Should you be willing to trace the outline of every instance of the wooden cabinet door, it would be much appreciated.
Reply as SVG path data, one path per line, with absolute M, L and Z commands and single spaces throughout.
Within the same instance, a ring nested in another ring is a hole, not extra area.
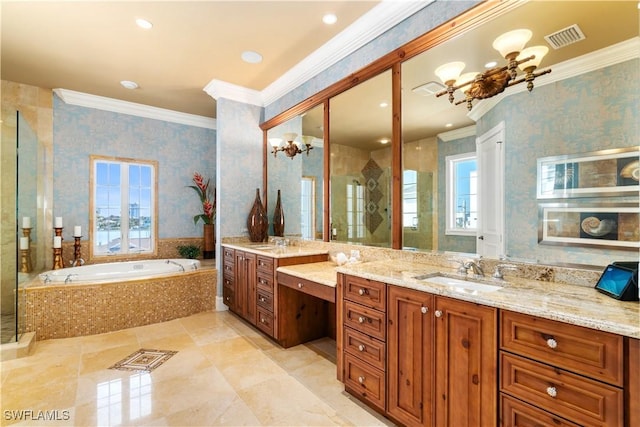
M 388 285 L 387 292 L 388 299 L 387 308 L 388 325 L 387 330 L 387 385 L 388 389 L 387 402 L 387 411 L 390 416 L 405 425 L 421 425 L 428 426 L 432 424 L 432 394 L 433 368 L 432 364 L 433 320 L 433 295 L 424 292 Z
M 255 325 L 256 321 L 256 286 L 257 282 L 256 267 L 256 255 L 249 253 L 239 251 L 235 251 L 235 288 L 236 312 L 253 324 Z
M 437 296 L 435 300 L 435 395 L 435 425 L 439 426 L 462 427 L 497 426 L 497 309 L 453 299 Z

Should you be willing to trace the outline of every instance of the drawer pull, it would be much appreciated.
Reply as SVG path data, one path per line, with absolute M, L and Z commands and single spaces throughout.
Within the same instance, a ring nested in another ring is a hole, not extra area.
M 358 350 L 361 352 L 364 352 L 366 347 L 364 346 L 366 345 L 361 344 L 358 346 Z
M 260 283 L 264 285 L 264 284 L 268 283 L 263 279 L 260 279 Z
M 365 380 L 365 377 L 364 376 L 360 376 L 358 377 L 358 381 L 360 384 L 364 384 Z
M 359 316 L 358 318 L 358 322 L 360 323 L 364 323 L 367 319 L 367 318 L 363 316 Z
M 555 398 L 557 395 L 557 391 L 556 387 L 552 386 L 548 386 L 546 390 L 547 393 L 550 397 Z
M 226 299 L 228 301 L 230 301 L 230 296 L 227 296 Z
M 423 306 L 422 308 L 421 306 L 421 312 L 422 314 L 426 314 L 428 312 L 428 308 Z
M 266 299 L 263 297 L 259 297 L 259 301 L 264 303 L 265 301 L 266 303 Z
M 298 283 L 298 288 L 302 288 L 303 286 L 303 284 L 302 283 Z
M 361 296 L 367 295 L 369 294 L 368 289 L 364 288 L 362 288 L 358 290 L 358 294 Z
M 266 323 L 266 319 L 265 318 L 261 318 L 260 321 L 262 323 Z
M 548 338 L 546 342 L 549 348 L 554 349 L 557 347 L 557 341 L 553 338 Z
M 442 315 L 443 314 L 441 310 L 436 310 L 434 314 L 435 314 L 436 317 L 440 318 Z

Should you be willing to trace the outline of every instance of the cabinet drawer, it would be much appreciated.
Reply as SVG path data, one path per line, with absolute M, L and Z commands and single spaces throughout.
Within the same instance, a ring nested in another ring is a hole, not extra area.
M 501 427 L 579 427 L 579 425 L 558 417 L 506 395 L 501 395 Z
M 274 287 L 273 278 L 273 274 L 266 274 L 262 272 L 258 272 L 257 277 L 257 287 L 266 291 L 273 292 Z
M 223 277 L 223 286 L 231 288 L 235 287 L 234 286 L 234 280 L 233 276 L 230 276 L 226 274 L 224 274 Z
M 257 267 L 258 271 L 261 271 L 269 274 L 273 277 L 274 263 L 274 259 L 269 257 L 259 256 L 257 258 Z
M 234 249 L 223 247 L 223 258 L 225 262 L 228 260 L 232 263 L 234 262 Z
M 386 367 L 386 344 L 349 328 L 344 328 L 344 350 L 350 353 L 356 357 L 370 364 L 376 368 L 384 371 Z
M 385 342 L 386 332 L 386 328 L 385 313 L 366 307 L 354 303 L 349 301 L 344 301 L 344 313 L 343 317 L 345 325 Z
M 623 393 L 621 389 L 559 369 L 506 353 L 501 352 L 501 391 L 525 401 L 557 415 L 582 425 L 597 426 L 622 426 L 624 417 L 623 406 Z
M 223 286 L 223 300 L 224 304 L 228 306 L 231 310 L 235 309 L 235 295 L 233 287 L 225 286 Z
M 226 258 L 223 267 L 223 274 L 226 275 L 233 277 L 235 269 L 234 268 L 234 263 L 232 262 L 227 262 Z
M 335 302 L 335 298 L 336 288 L 308 280 L 303 279 L 283 273 L 279 272 L 278 271 L 277 276 L 278 283 L 306 294 L 331 302 Z
M 273 336 L 274 326 L 274 321 L 273 314 L 259 306 L 258 305 L 257 312 L 256 326 L 270 336 Z
M 352 356 L 348 353 L 344 353 L 344 381 L 346 390 L 366 401 L 385 412 L 385 392 L 386 388 L 384 372 L 380 371 Z
M 386 285 L 383 283 L 363 278 L 350 276 L 345 276 L 344 291 L 344 298 L 375 309 L 383 311 L 386 311 Z
M 605 332 L 517 313 L 501 311 L 501 348 L 508 351 L 575 372 L 619 386 L 623 386 L 623 337 Z
M 273 312 L 273 295 L 272 293 L 259 288 L 258 287 L 257 294 L 257 305 L 262 308 L 269 311 L 269 312 Z

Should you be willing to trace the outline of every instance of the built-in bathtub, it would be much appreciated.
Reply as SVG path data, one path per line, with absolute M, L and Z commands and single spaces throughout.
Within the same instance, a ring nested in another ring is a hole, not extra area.
M 201 267 L 200 261 L 192 259 L 165 259 L 161 260 L 128 261 L 96 264 L 52 270 L 39 274 L 42 285 L 61 284 L 85 284 L 116 282 L 131 279 L 148 279 L 185 272 L 197 270 Z
M 216 309 L 217 270 L 212 267 L 203 267 L 198 260 L 176 259 L 165 259 L 139 262 L 133 261 L 97 264 L 53 270 L 42 273 L 19 291 L 24 293 L 23 298 L 25 309 L 24 332 L 35 332 L 37 341 L 48 339 L 90 335 L 166 321 Z

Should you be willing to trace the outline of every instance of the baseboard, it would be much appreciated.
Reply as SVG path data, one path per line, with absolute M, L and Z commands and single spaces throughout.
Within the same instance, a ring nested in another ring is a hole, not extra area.
M 228 310 L 228 306 L 224 304 L 222 296 L 216 296 L 216 311 L 224 311 Z

